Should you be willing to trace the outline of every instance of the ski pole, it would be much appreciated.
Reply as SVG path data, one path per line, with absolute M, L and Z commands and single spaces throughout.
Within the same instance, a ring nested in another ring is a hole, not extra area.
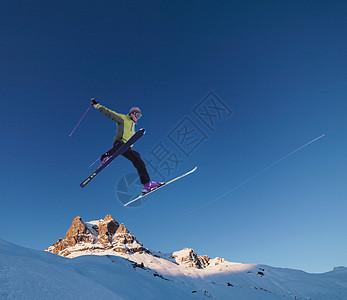
M 84 114 L 75 127 L 69 136 L 70 138 L 74 132 L 79 125 L 82 120 L 85 116 L 91 107 L 92 105 L 91 103 L 90 105 Z
M 100 160 L 100 158 L 97 159 L 97 160 L 92 163 L 89 167 L 92 167 L 96 162 Z
M 100 161 L 100 157 L 92 163 L 89 167 L 91 167 L 98 161 Z M 107 153 L 114 148 L 110 148 L 106 153 Z

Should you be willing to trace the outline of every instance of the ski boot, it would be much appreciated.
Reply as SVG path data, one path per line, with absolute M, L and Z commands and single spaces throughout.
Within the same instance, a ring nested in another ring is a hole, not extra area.
M 149 181 L 149 182 L 143 185 L 144 189 L 143 188 L 142 193 L 143 195 L 148 193 L 149 192 L 155 189 L 156 189 L 166 183 L 162 182 Z
M 110 158 L 110 156 L 103 154 L 100 159 L 100 166 L 101 166 L 107 162 Z

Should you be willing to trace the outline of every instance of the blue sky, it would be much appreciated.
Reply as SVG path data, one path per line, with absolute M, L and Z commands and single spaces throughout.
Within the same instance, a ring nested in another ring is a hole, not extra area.
M 223 257 L 231 261 L 263 264 L 300 269 L 311 272 L 330 271 L 334 266 L 347 265 L 346 204 L 346 161 L 347 26 L 345 1 L 217 1 L 147 1 L 48 1 L 3 1 L 0 5 L 0 58 L 1 132 L 0 237 L 12 243 L 43 250 L 65 234 L 75 216 L 80 215 L 85 221 L 103 218 L 107 214 L 112 214 L 118 222 L 123 222 L 146 247 L 164 252 L 190 247 L 200 254 Z M 143 115 L 138 128 L 145 127 L 148 133 L 134 147 L 145 157 L 161 142 L 184 161 L 169 176 L 175 176 L 197 165 L 198 172 L 153 194 L 145 205 L 135 208 L 124 208 L 115 195 L 116 186 L 123 176 L 135 172 L 131 164 L 123 158 L 118 159 L 83 190 L 78 185 L 92 171 L 88 165 L 110 147 L 115 133 L 115 125 L 93 109 L 87 115 L 72 137 L 67 137 L 88 106 L 92 96 L 111 109 L 125 114 L 134 105 L 141 107 Z M 191 120 L 206 138 L 186 157 L 167 137 L 184 120 Z M 215 123 L 212 131 L 193 112 L 211 91 L 232 111 L 232 115 L 223 114 Z M 212 204 L 198 208 L 229 191 L 282 157 L 322 134 L 326 136 L 301 150 Z

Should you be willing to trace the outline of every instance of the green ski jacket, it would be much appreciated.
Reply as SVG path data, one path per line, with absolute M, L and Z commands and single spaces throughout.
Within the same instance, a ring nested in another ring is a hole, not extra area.
M 129 115 L 125 115 L 117 113 L 99 104 L 97 108 L 97 110 L 110 119 L 116 122 L 117 122 L 117 128 L 116 135 L 113 142 L 120 141 L 127 142 L 135 132 L 135 123 L 131 118 Z

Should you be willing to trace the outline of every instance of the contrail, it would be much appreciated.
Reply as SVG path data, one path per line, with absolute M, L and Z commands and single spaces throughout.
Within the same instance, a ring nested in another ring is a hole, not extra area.
M 235 187 L 219 196 L 216 198 L 198 207 L 193 210 L 186 213 L 171 220 L 172 221 L 174 221 L 184 216 L 196 211 L 209 205 L 221 199 L 227 195 L 228 194 L 233 192 L 252 180 L 254 179 L 268 170 L 282 161 L 291 156 L 300 150 L 304 148 L 325 136 L 325 134 L 322 134 L 322 135 L 314 139 L 294 150 L 271 164 L 254 175 L 250 177 Z

